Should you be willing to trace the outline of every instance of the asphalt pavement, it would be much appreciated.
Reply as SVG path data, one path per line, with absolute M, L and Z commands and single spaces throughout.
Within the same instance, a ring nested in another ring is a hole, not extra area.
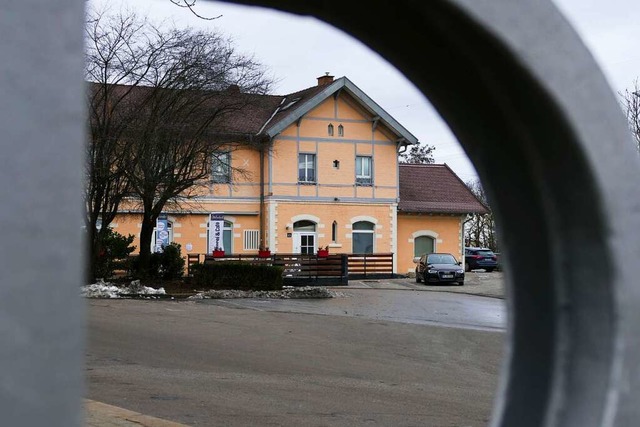
M 200 301 L 205 304 L 265 311 L 336 316 L 358 317 L 366 319 L 480 330 L 501 331 L 506 328 L 506 310 L 504 301 L 500 299 L 481 297 L 471 295 L 440 292 L 436 293 L 409 289 L 348 288 L 333 288 L 344 295 L 338 298 L 318 300 L 307 299 L 209 299 Z
M 467 295 L 452 295 L 437 288 L 411 290 L 412 282 L 366 282 L 340 289 L 352 296 L 319 301 L 288 300 L 289 308 L 272 306 L 242 307 L 239 301 L 211 305 L 206 303 L 126 300 L 89 300 L 89 342 L 87 356 L 88 399 L 87 425 L 94 427 L 144 425 L 149 426 L 204 425 L 219 426 L 270 425 L 367 426 L 371 425 L 484 426 L 488 423 L 502 355 L 503 334 L 498 332 L 505 324 L 503 301 L 499 298 L 477 298 Z M 366 302 L 379 307 L 378 312 L 357 310 L 358 305 Z M 320 307 L 330 301 L 334 304 L 324 313 L 312 313 L 310 307 Z M 433 302 L 432 308 L 419 308 L 427 299 Z M 441 311 L 435 320 L 426 314 Z

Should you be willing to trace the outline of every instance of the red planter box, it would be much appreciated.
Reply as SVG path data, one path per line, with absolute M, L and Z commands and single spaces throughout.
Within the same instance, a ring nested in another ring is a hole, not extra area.
M 317 252 L 317 256 L 323 258 L 328 257 L 329 255 L 329 251 L 327 250 L 318 250 Z
M 224 257 L 225 253 L 223 250 L 215 250 L 213 251 L 212 252 L 212 256 L 216 258 Z
M 271 252 L 268 250 L 259 250 L 258 256 L 262 258 L 267 258 L 271 256 Z

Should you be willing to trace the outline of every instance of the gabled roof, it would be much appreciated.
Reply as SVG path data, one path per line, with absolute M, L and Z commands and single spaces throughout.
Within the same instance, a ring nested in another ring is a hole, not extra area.
M 195 95 L 193 100 L 194 111 L 186 119 L 191 120 L 198 125 L 207 121 L 203 117 L 210 118 L 215 117 L 211 124 L 216 134 L 243 135 L 257 135 L 285 97 L 281 96 L 250 93 L 244 93 L 231 87 L 225 90 L 217 91 L 191 91 Z M 117 100 L 122 107 L 126 103 L 131 107 L 126 107 L 137 111 L 142 109 L 144 104 L 154 96 L 164 93 L 171 93 L 175 89 L 157 88 L 139 85 L 134 86 L 110 84 L 106 86 L 110 92 L 109 99 L 111 103 Z M 89 96 L 94 98 L 98 105 L 105 100 L 101 92 L 105 86 L 92 82 L 87 82 L 87 91 Z M 90 115 L 90 121 L 94 118 Z
M 383 124 L 399 136 L 400 139 L 407 144 L 414 144 L 418 143 L 418 139 L 399 123 L 381 107 L 346 77 L 341 77 L 330 84 L 322 86 L 315 86 L 286 96 L 281 108 L 299 98 L 295 103 L 285 110 L 279 109 L 268 123 L 266 124 L 264 132 L 270 137 L 274 137 L 314 108 L 322 102 L 339 91 L 344 91 L 348 93 L 361 103 L 362 107 L 368 111 L 374 117 L 378 117 Z
M 488 210 L 468 188 L 458 176 L 445 164 L 399 164 L 400 200 L 398 206 L 399 213 L 442 213 L 447 214 L 488 213 Z
M 202 114 L 225 110 L 215 121 L 215 130 L 220 133 L 262 136 L 272 138 L 299 119 L 329 97 L 341 91 L 348 93 L 359 102 L 362 107 L 398 136 L 398 141 L 407 144 L 414 144 L 418 142 L 417 138 L 406 129 L 346 77 L 342 77 L 329 84 L 310 87 L 287 95 L 271 95 L 244 93 L 240 92 L 237 87 L 219 91 L 200 91 L 197 95 L 206 100 L 202 105 Z M 129 96 L 134 103 L 142 100 L 158 89 L 144 86 L 108 85 L 120 93 L 131 91 Z M 97 83 L 88 82 L 89 93 L 95 94 L 100 87 Z M 170 89 L 159 89 L 164 92 Z

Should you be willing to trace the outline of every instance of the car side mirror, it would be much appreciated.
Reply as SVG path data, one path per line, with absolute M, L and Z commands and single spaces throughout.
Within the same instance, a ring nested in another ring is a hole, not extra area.
M 459 261 L 458 260 L 457 265 L 461 266 L 463 264 L 461 263 L 463 262 Z
M 413 260 L 413 262 L 417 264 L 418 263 L 420 262 L 420 258 L 422 257 L 414 257 Z

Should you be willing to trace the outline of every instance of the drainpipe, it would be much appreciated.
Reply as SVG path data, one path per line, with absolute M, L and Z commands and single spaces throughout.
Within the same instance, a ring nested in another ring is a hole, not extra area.
M 261 140 L 259 143 L 260 169 L 260 199 L 259 220 L 260 224 L 259 228 L 260 230 L 260 249 L 265 249 L 265 220 L 264 216 L 265 206 L 265 193 L 264 188 L 265 182 L 264 171 L 265 173 L 264 160 L 264 156 L 265 152 L 264 145 Z

